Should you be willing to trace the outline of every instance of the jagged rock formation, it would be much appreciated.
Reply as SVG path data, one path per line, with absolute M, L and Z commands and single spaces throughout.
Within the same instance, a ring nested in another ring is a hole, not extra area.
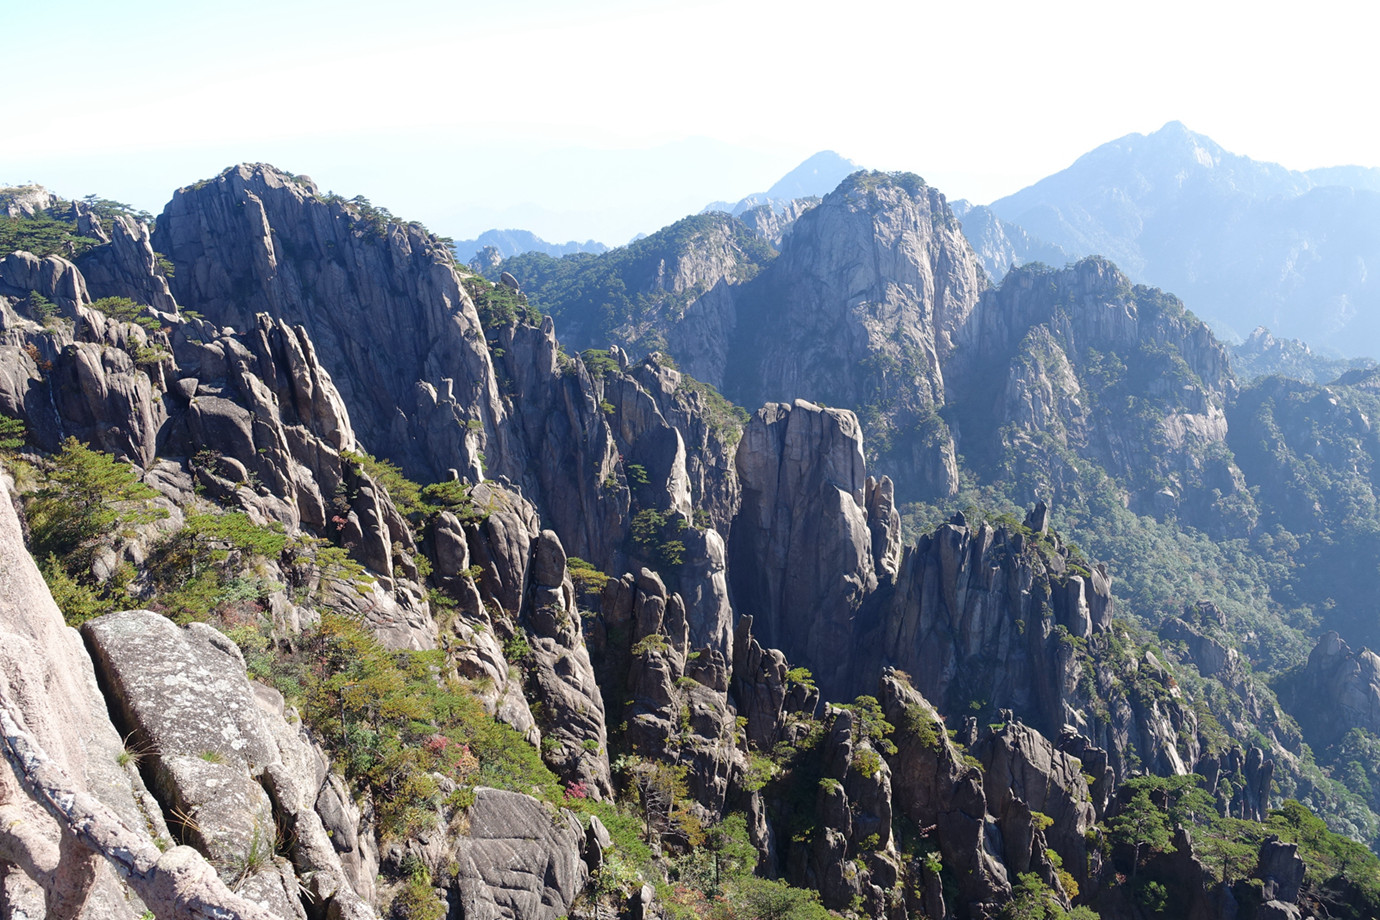
M 450 467 L 480 476 L 479 457 L 506 421 L 479 319 L 455 272 L 449 253 L 420 227 L 391 222 L 341 200 L 324 201 L 313 183 L 258 163 L 231 168 L 211 181 L 177 191 L 159 219 L 153 243 L 177 268 L 170 287 L 179 303 L 196 309 L 214 323 L 243 331 L 252 328 L 259 311 L 306 328 L 351 410 L 358 435 L 422 479 L 439 481 Z
M 982 915 L 990 904 L 999 903 L 1010 890 L 1010 878 L 997 847 L 997 836 L 989 822 L 981 770 L 966 761 L 944 730 L 942 719 L 922 695 L 893 671 L 882 679 L 880 700 L 888 720 L 898 728 L 897 751 L 891 761 L 895 808 L 914 822 L 924 835 L 932 834 L 945 864 L 953 869 L 961 905 L 946 905 L 939 878 L 929 871 L 924 876 L 926 910 L 932 915 L 942 915 L 955 908 L 971 915 Z
M 1320 748 L 1336 742 L 1353 727 L 1380 735 L 1380 656 L 1365 648 L 1355 652 L 1332 630 L 1319 639 L 1297 681 L 1291 708 L 1310 715 L 1303 723 L 1307 736 Z
M 817 195 L 795 199 L 782 203 L 768 201 L 737 212 L 735 216 L 750 228 L 752 232 L 779 250 L 799 218 L 810 209 L 818 205 L 821 199 Z
M 1363 371 L 1376 366 L 1374 358 L 1341 359 L 1317 353 L 1307 344 L 1297 339 L 1280 339 L 1263 326 L 1256 326 L 1244 341 L 1230 347 L 1233 369 L 1238 379 L 1245 385 L 1267 376 L 1280 375 L 1291 377 L 1306 383 L 1327 384 L 1349 371 Z
M 583 262 L 557 266 L 550 260 L 527 257 L 504 262 L 541 306 L 554 313 L 576 342 L 602 346 L 610 339 L 624 348 L 666 348 L 685 371 L 745 405 L 800 398 L 853 408 L 863 419 L 877 455 L 886 457 L 899 481 L 916 494 L 952 494 L 958 477 L 949 431 L 935 412 L 944 404 L 944 364 L 953 350 L 955 337 L 987 282 L 943 196 L 912 174 L 857 173 L 791 223 L 778 257 L 743 244 L 746 227 L 725 215 L 699 215 L 629 247 Z M 630 317 L 615 327 L 605 322 L 608 310 Z M 606 290 L 605 303 L 590 300 L 589 288 Z M 585 336 L 592 324 L 601 324 L 601 339 Z M 630 299 L 634 291 L 652 306 L 639 306 Z
M 206 499 L 347 548 L 372 581 L 299 574 L 287 559 L 264 561 L 260 575 L 282 583 L 252 615 L 278 648 L 296 648 L 326 610 L 361 619 L 390 649 L 436 650 L 418 658 L 540 749 L 548 801 L 631 798 L 639 776 L 668 767 L 690 793 L 684 809 L 706 825 L 742 813 L 763 872 L 817 889 L 830 907 L 878 916 L 995 917 L 1032 872 L 1061 906 L 1117 871 L 1085 837 L 1095 819 L 1118 813 L 1114 787 L 1133 773 L 1199 774 L 1225 814 L 1261 819 L 1268 808 L 1275 760 L 1297 739 L 1277 733 L 1273 750 L 1235 743 L 1271 713 L 1225 633 L 1198 608 L 1161 624 L 1169 658 L 1112 618 L 1110 574 L 1051 530 L 1045 503 L 1020 519 L 951 520 L 905 542 L 896 493 L 949 495 L 957 480 L 952 430 L 992 470 L 1008 459 L 1038 497 L 1075 485 L 1079 466 L 1105 467 L 1141 508 L 1180 513 L 1196 497 L 1243 490 L 1222 438 L 1233 383 L 1223 350 L 1167 297 L 1131 288 L 1106 262 L 1020 273 L 990 292 L 941 195 L 909 175 L 860 174 L 795 220 L 776 259 L 722 214 L 688 224 L 636 253 L 650 307 L 618 318 L 621 339 L 691 353 L 690 365 L 741 394 L 787 391 L 748 420 L 658 352 L 632 363 L 622 347 L 571 358 L 559 346 L 554 319 L 531 312 L 541 286 L 512 271 L 494 288 L 457 270 L 440 241 L 363 203 L 323 198 L 309 181 L 258 164 L 178 192 L 151 240 L 138 224 L 77 215 L 105 240 L 73 261 L 16 254 L 0 260 L 0 408 L 28 423 L 32 444 L 51 450 L 72 432 L 133 462 L 171 512 L 165 530 Z M 210 853 L 229 874 L 268 824 L 292 825 L 294 842 L 242 879 L 276 891 L 278 914 L 363 916 L 401 889 L 476 917 L 602 917 L 608 906 L 575 899 L 626 879 L 602 873 L 612 838 L 554 805 L 433 775 L 437 791 L 400 835 L 378 839 L 369 798 L 337 776 L 279 696 L 248 684 L 235 647 L 208 627 L 178 628 L 152 614 L 123 612 L 87 626 L 113 712 L 158 752 L 145 765 L 176 833 Z M 1175 672 L 1187 662 L 1234 693 L 1231 717 L 1211 742 Z M 444 511 L 409 505 L 367 448 L 452 491 Z M 1200 910 L 1223 907 L 1186 841 L 1163 871 L 1187 878 Z M 151 528 L 101 550 L 104 578 L 123 560 L 140 566 L 159 535 Z M 645 831 L 665 859 L 692 845 L 690 825 L 653 826 Z M 50 869 L 0 879 L 32 902 Z M 118 317 L 90 307 L 97 297 L 130 297 L 143 305 Z M 185 682 L 212 673 L 218 716 Z M 905 479 L 869 476 L 867 457 L 885 458 Z M 1288 865 L 1262 869 L 1287 904 Z M 864 411 L 828 408 L 799 397 L 808 390 Z M 629 912 L 656 915 L 649 887 Z M 212 718 L 226 742 L 200 746 Z M 153 245 L 177 266 L 170 288 Z M 205 795 L 204 779 L 239 793 Z
M 1004 844 L 1004 860 L 1009 872 L 1022 873 L 1046 863 L 1045 849 L 1052 848 L 1070 868 L 1078 884 L 1086 883 L 1089 864 L 1087 834 L 1097 818 L 1088 787 L 1082 780 L 1083 764 L 1078 758 L 1057 750 L 1045 736 L 1014 719 L 980 737 L 973 753 L 982 764 L 984 791 L 989 812 L 997 816 Z M 1041 829 L 1031 818 L 1037 812 L 1051 823 Z
M 724 355 L 734 330 L 733 287 L 754 277 L 775 252 L 740 221 L 721 212 L 690 216 L 656 233 L 598 257 L 559 261 L 536 253 L 505 260 L 500 267 L 514 275 L 530 298 L 559 322 L 564 342 L 579 350 L 616 343 L 643 353 L 664 348 L 670 341 L 689 348 L 685 353 L 673 348 L 680 362 L 692 376 L 714 383 L 722 373 Z M 565 284 L 573 277 L 583 277 L 589 286 L 573 301 L 565 300 Z
M 608 760 L 604 702 L 589 657 L 563 547 L 554 532 L 542 529 L 532 505 L 487 483 L 476 490 L 476 499 L 489 510 L 483 521 L 463 528 L 468 554 L 442 570 L 448 576 L 465 570 L 452 567 L 469 559 L 479 570 L 473 588 L 464 589 L 460 611 L 452 627 L 452 659 L 462 675 L 488 677 L 494 687 L 490 700 L 495 713 L 540 746 L 547 764 L 569 784 L 585 783 L 597 797 L 612 794 Z M 528 651 L 519 663 L 520 680 L 513 680 L 497 641 L 519 638 Z M 528 697 L 540 700 L 542 717 L 536 720 L 527 703 Z
M 966 202 L 951 202 L 953 208 L 962 225 L 964 233 L 982 264 L 990 280 L 1000 282 L 1010 269 L 1032 262 L 1041 262 L 1056 267 L 1069 261 L 1069 255 L 1057 246 L 1033 238 L 1022 227 L 999 218 L 990 208 L 983 206 L 971 206 Z
M 765 643 L 781 648 L 790 659 L 810 666 L 828 698 L 848 698 L 849 654 L 854 638 L 853 618 L 877 584 L 868 519 L 869 484 L 863 459 L 861 434 L 853 414 L 798 401 L 794 405 L 770 404 L 756 414 L 745 431 L 737 453 L 738 473 L 743 489 L 743 505 L 733 529 L 730 553 L 734 597 L 740 614 L 751 615 Z

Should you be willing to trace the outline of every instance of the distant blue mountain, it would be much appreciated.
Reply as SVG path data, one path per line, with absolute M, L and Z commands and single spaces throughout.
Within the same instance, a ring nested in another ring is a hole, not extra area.
M 747 211 L 765 204 L 771 205 L 774 211 L 782 211 L 791 200 L 813 197 L 822 197 L 835 189 L 844 178 L 864 167 L 832 151 L 822 151 L 811 156 L 779 180 L 767 191 L 746 196 L 735 203 L 724 201 L 712 202 L 700 212 L 724 211 L 738 217 Z
M 562 244 L 549 243 L 527 230 L 515 229 L 500 230 L 492 229 L 480 234 L 477 239 L 454 242 L 454 249 L 458 263 L 467 264 L 485 247 L 491 246 L 495 248 L 502 259 L 528 252 L 539 252 L 558 258 L 568 254 L 588 252 L 597 254 L 608 251 L 609 247 L 592 239 L 581 243 L 573 241 Z
M 1175 121 L 1149 135 L 1131 134 L 1090 151 L 1066 169 L 989 206 L 999 220 L 1022 228 L 1033 242 L 1053 245 L 1073 258 L 1096 254 L 1110 258 L 1134 280 L 1173 292 L 1224 336 L 1238 341 L 1259 324 L 1281 336 L 1335 349 L 1345 355 L 1380 355 L 1380 274 L 1370 270 L 1380 265 L 1380 170 L 1348 166 L 1300 172 L 1232 153 Z

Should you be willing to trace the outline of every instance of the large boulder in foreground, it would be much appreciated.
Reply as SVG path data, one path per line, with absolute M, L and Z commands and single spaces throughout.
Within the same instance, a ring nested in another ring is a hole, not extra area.
M 82 626 L 114 717 L 143 756 L 156 793 L 183 839 L 206 855 L 226 883 L 283 918 L 304 917 L 299 885 L 344 920 L 368 920 L 375 915 L 352 886 L 314 805 L 327 779 L 326 762 L 299 730 L 286 723 L 280 701 L 257 698 L 277 695 L 267 690 L 258 695 L 247 678 L 242 654 L 232 641 L 206 624 L 194 623 L 181 627 L 153 611 L 135 610 L 108 614 Z
M 468 813 L 470 833 L 456 840 L 455 853 L 458 868 L 455 883 L 460 895 L 462 917 L 471 920 L 548 920 L 566 915 L 576 895 L 583 889 L 590 873 L 580 854 L 585 834 L 574 814 L 564 810 L 554 819 L 539 801 L 518 793 L 482 787 L 475 789 L 475 801 Z

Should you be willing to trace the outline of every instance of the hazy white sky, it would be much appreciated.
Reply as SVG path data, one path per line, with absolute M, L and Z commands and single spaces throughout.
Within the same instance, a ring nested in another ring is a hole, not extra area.
M 1380 166 L 1380 124 L 1373 116 L 1373 41 L 1380 14 L 1359 3 L 1291 5 L 1168 1 L 1149 4 L 983 0 L 754 3 L 749 0 L 493 0 L 483 3 L 419 0 L 395 7 L 353 0 L 249 0 L 213 5 L 177 0 L 46 0 L 5 9 L 7 95 L 0 139 L 0 184 L 36 181 L 67 197 L 96 193 L 158 212 L 174 190 L 241 161 L 265 161 L 314 178 L 325 189 L 369 199 L 458 239 L 492 227 L 523 227 L 555 241 L 593 238 L 616 244 L 721 200 L 760 191 L 814 152 L 830 148 L 868 167 L 914 170 L 949 196 L 987 203 L 1064 167 L 1098 144 L 1177 119 L 1234 152 L 1300 169 L 1341 164 Z

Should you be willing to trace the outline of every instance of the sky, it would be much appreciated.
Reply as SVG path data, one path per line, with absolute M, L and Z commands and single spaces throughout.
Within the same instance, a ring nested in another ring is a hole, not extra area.
M 7 91 L 0 140 L 0 184 L 40 183 L 66 198 L 96 193 L 158 214 L 176 188 L 213 176 L 234 163 L 262 161 L 313 178 L 324 191 L 360 196 L 458 240 L 492 228 L 526 228 L 551 241 L 595 239 L 616 246 L 708 205 L 762 191 L 817 150 L 833 150 L 869 168 L 913 170 L 951 198 L 987 203 L 1063 168 L 1099 144 L 1178 120 L 1235 153 L 1299 169 L 1348 164 L 1380 167 L 1380 123 L 1370 116 L 1372 41 L 1380 8 L 1326 0 L 1271 16 L 1268 5 L 1204 1 L 1140 3 L 951 0 L 941 3 L 630 0 L 416 0 L 396 7 L 371 0 L 246 0 L 216 5 L 167 0 L 46 0 L 5 9 Z

